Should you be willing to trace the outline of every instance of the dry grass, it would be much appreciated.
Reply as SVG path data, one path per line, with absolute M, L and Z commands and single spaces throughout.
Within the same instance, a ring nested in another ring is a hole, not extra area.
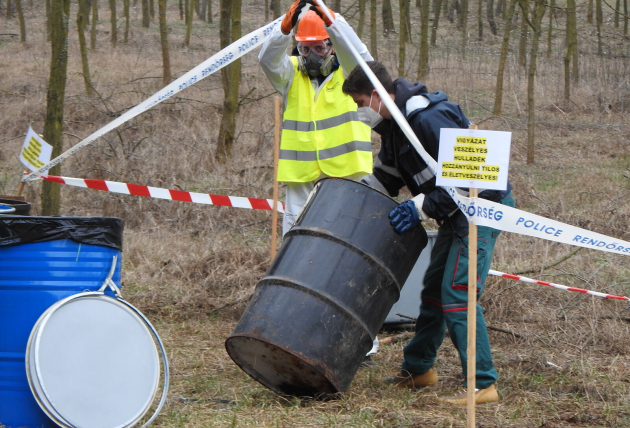
M 248 297 L 268 266 L 270 213 L 163 201 L 64 187 L 62 214 L 118 216 L 126 220 L 123 283 L 125 296 L 155 323 L 168 349 L 172 371 L 171 398 L 155 425 L 172 427 L 243 426 L 289 427 L 306 426 L 465 427 L 465 409 L 441 406 L 434 397 L 456 390 L 461 381 L 458 357 L 452 345 L 446 341 L 439 354 L 440 386 L 423 392 L 409 392 L 384 386 L 379 380 L 399 369 L 403 343 L 384 345 L 375 359 L 379 367 L 360 371 L 345 396 L 327 402 L 280 397 L 256 383 L 233 364 L 222 347 L 243 310 Z M 541 57 L 536 86 L 537 108 L 536 165 L 526 165 L 526 73 L 511 55 L 506 77 L 504 114 L 498 118 L 491 115 L 499 38 L 487 34 L 483 43 L 472 39 L 467 61 L 460 61 L 458 36 L 445 20 L 438 48 L 433 50 L 428 88 L 445 90 L 482 128 L 512 131 L 511 179 L 519 208 L 625 240 L 630 240 L 630 80 L 630 42 L 610 25 L 604 33 L 607 56 L 597 58 L 594 29 L 581 22 L 581 77 L 570 102 L 563 100 L 562 55 L 563 34 L 554 33 L 552 57 Z M 625 304 L 492 277 L 482 301 L 489 324 L 518 333 L 521 337 L 490 331 L 503 402 L 478 408 L 478 423 L 485 427 L 622 427 L 630 425 L 630 326 Z M 246 94 L 237 123 L 239 135 L 233 158 L 224 165 L 213 161 L 223 96 L 219 76 L 212 76 L 126 124 L 62 164 L 63 175 L 128 182 L 211 193 L 258 197 L 271 197 L 272 90 L 252 54 L 244 58 L 242 95 Z M 99 97 L 84 96 L 75 26 L 71 24 L 70 60 L 65 117 L 65 146 L 70 146 L 160 89 L 161 61 L 157 28 L 141 29 L 134 10 L 130 45 L 110 49 L 106 12 L 102 9 L 97 52 L 90 53 L 90 64 Z M 13 194 L 21 169 L 16 157 L 28 124 L 41 132 L 45 113 L 49 52 L 44 40 L 43 11 L 28 9 L 29 43 L 20 46 L 18 39 L 0 35 L 0 194 Z M 542 267 L 571 251 L 572 247 L 515 235 L 504 235 L 495 253 L 493 268 L 509 272 L 531 268 L 530 276 L 610 293 L 630 295 L 630 268 L 626 257 L 584 250 L 560 265 L 543 271 Z M 182 48 L 183 28 L 173 2 L 170 6 L 173 75 L 179 76 L 218 50 L 218 26 L 196 21 L 190 49 Z M 248 0 L 243 21 L 244 33 L 263 25 L 262 2 Z M 380 41 L 379 58 L 396 70 L 397 35 Z M 31 184 L 26 193 L 37 214 L 39 184 Z M 10 33 L 18 32 L 17 21 L 0 17 L 0 25 Z M 416 54 L 413 47 L 408 54 L 408 77 L 413 80 Z M 557 23 L 562 26 L 564 18 L 558 11 Z M 414 21 L 419 13 L 412 7 Z

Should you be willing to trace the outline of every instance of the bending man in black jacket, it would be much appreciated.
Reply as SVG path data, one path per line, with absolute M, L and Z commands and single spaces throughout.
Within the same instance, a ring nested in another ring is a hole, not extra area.
M 421 298 L 420 313 L 416 323 L 416 334 L 405 347 L 401 372 L 391 381 L 398 385 L 414 388 L 437 385 L 437 373 L 433 367 L 438 349 L 443 341 L 447 327 L 451 338 L 459 353 L 465 380 L 467 364 L 468 221 L 445 190 L 436 186 L 435 176 L 402 132 L 363 70 L 358 65 L 349 75 L 343 85 L 343 91 L 354 99 L 358 106 L 359 117 L 381 135 L 382 142 L 373 173 L 363 181 L 392 196 L 396 196 L 405 184 L 414 196 L 412 200 L 404 202 L 390 213 L 391 223 L 400 234 L 429 218 L 434 218 L 440 225 L 425 278 Z M 382 63 L 373 61 L 367 63 L 403 114 L 423 146 L 434 159 L 438 157 L 440 128 L 468 128 L 469 122 L 458 105 L 450 102 L 443 91 L 429 93 L 425 85 L 419 82 L 413 84 L 401 77 L 393 81 Z M 493 366 L 485 321 L 481 307 L 477 306 L 477 328 L 476 403 L 499 401 L 495 385 L 497 374 Z M 486 227 L 478 227 L 478 298 L 483 291 L 495 243 L 500 231 Z M 507 191 L 484 190 L 479 193 L 480 197 L 514 207 L 509 185 Z M 443 397 L 444 401 L 465 405 L 467 398 L 464 390 L 455 396 Z M 457 190 L 467 196 L 466 189 Z

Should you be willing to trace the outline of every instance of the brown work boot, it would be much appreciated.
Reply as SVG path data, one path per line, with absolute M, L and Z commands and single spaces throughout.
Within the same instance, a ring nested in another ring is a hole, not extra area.
M 394 385 L 397 387 L 416 388 L 420 388 L 437 385 L 438 381 L 438 377 L 435 369 L 431 368 L 426 373 L 418 375 L 412 375 L 404 369 L 395 377 L 386 379 L 386 383 Z
M 478 404 L 493 402 L 498 402 L 499 398 L 498 393 L 494 384 L 489 387 L 481 390 L 475 388 L 475 403 Z M 463 405 L 467 405 L 467 390 L 463 388 L 463 390 L 454 395 L 449 396 L 445 397 L 439 397 L 438 400 L 449 403 Z

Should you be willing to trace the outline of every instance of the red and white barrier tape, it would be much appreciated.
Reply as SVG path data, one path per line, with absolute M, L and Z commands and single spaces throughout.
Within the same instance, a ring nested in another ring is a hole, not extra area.
M 264 199 L 197 193 L 178 190 L 159 188 L 141 185 L 91 179 L 83 179 L 55 176 L 42 177 L 41 178 L 47 181 L 79 187 L 106 191 L 115 193 L 135 195 L 168 200 L 172 200 L 204 204 L 226 206 L 240 208 L 266 210 L 272 210 L 273 203 L 273 199 Z M 277 211 L 284 214 L 284 204 L 278 200 L 277 205 Z
M 630 303 L 630 298 L 624 296 L 607 294 L 589 290 L 562 285 L 544 281 L 541 281 L 522 276 L 504 273 L 493 270 L 489 270 L 489 274 L 493 275 L 525 282 L 548 286 L 569 291 L 573 291 L 596 296 L 613 299 L 629 301 Z

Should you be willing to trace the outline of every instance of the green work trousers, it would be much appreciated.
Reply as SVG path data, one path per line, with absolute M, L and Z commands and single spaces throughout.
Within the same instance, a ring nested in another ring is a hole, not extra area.
M 405 347 L 402 369 L 413 375 L 426 373 L 435 363 L 437 351 L 443 342 L 447 327 L 452 341 L 459 354 L 464 376 L 464 386 L 466 386 L 467 370 L 467 326 L 468 260 L 468 238 L 458 238 L 450 225 L 444 224 L 438 230 L 438 234 L 432 250 L 430 262 L 424 278 L 424 286 L 421 293 L 420 313 L 416 322 L 415 335 Z M 486 325 L 481 306 L 477 304 L 476 351 L 476 388 L 483 389 L 495 383 L 498 376 L 493 366 Z M 496 240 L 501 231 L 488 227 L 478 227 L 477 299 L 482 295 Z M 500 201 L 506 205 L 513 206 L 512 194 Z

